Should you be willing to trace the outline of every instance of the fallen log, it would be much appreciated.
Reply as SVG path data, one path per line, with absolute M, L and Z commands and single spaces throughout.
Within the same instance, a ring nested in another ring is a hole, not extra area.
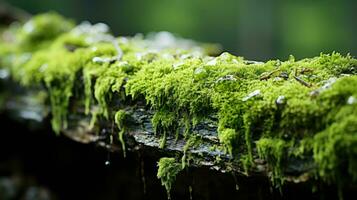
M 357 176 L 357 99 L 357 78 L 356 74 L 357 60 L 349 55 L 343 56 L 339 53 L 325 54 L 312 58 L 297 60 L 292 56 L 287 61 L 273 60 L 265 63 L 251 61 L 225 53 L 215 57 L 208 56 L 217 53 L 212 46 L 174 37 L 168 33 L 160 33 L 147 38 L 140 36 L 114 38 L 106 25 L 85 23 L 75 26 L 73 22 L 53 13 L 36 16 L 19 27 L 11 27 L 3 32 L 0 45 L 1 104 L 3 109 L 21 119 L 26 119 L 42 123 L 49 117 L 54 132 L 83 143 L 96 143 L 112 151 L 126 152 L 146 148 L 172 158 L 163 158 L 158 162 L 159 168 L 158 176 L 168 191 L 178 172 L 189 167 L 207 167 L 225 173 L 243 174 L 249 176 L 268 176 L 276 187 L 280 187 L 286 182 L 304 182 L 308 180 L 337 185 L 342 196 L 343 188 L 356 184 Z M 10 33 L 14 33 L 14 37 L 4 37 Z

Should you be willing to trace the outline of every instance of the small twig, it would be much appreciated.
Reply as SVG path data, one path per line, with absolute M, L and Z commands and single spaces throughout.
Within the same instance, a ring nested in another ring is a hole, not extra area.
M 313 70 L 314 69 L 306 68 L 302 68 L 300 72 L 300 74 L 304 74 L 308 72 L 312 72 Z
M 298 76 L 298 72 L 296 68 L 294 70 L 294 77 L 297 76 Z
M 294 75 L 295 76 L 293 76 L 295 80 L 296 80 L 303 85 L 307 87 L 309 87 L 313 86 L 309 83 Z
M 245 60 L 244 63 L 248 65 L 255 64 L 264 64 L 264 62 L 256 61 Z
M 260 80 L 266 80 L 270 78 L 273 74 L 281 70 L 279 69 L 275 69 L 277 70 L 274 70 L 268 73 L 268 74 L 261 77 L 260 76 Z

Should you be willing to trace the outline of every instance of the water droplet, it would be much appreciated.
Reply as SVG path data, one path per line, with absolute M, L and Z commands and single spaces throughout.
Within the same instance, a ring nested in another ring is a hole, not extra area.
M 258 61 L 244 60 L 244 63 L 248 65 L 256 64 L 257 65 L 261 65 L 266 63 Z
M 138 52 L 140 53 L 136 53 L 135 55 L 138 60 L 142 60 L 142 59 L 144 55 L 145 54 Z
M 40 72 L 44 72 L 48 67 L 48 64 L 46 63 L 42 65 L 41 65 L 39 69 Z
M 109 28 L 110 29 L 108 25 L 104 23 L 96 23 L 98 24 L 94 24 L 92 27 L 94 28 L 94 30 L 100 33 L 105 33 L 109 32 Z
M 205 64 L 208 66 L 213 66 L 217 64 L 217 60 L 215 59 L 213 59 L 209 61 Z
M 193 198 L 192 193 L 193 193 L 193 189 L 191 185 L 189 185 L 189 190 L 190 200 L 194 199 Z
M 180 57 L 181 60 L 184 60 L 192 57 L 192 55 L 188 54 L 182 54 Z
M 216 83 L 224 81 L 236 81 L 237 79 L 232 75 L 226 75 L 226 76 L 219 78 L 216 82 Z
M 323 86 L 317 89 L 310 92 L 310 96 L 313 96 L 314 97 L 318 95 L 322 92 L 330 88 L 331 88 L 331 87 L 337 80 L 337 78 L 333 77 L 331 78 L 327 79 L 329 80 L 323 81 L 325 82 Z
M 101 64 L 104 63 L 110 62 L 113 60 L 110 58 L 105 58 L 97 57 L 93 57 L 92 60 L 92 62 Z
M 21 118 L 25 119 L 32 120 L 39 122 L 41 122 L 43 119 L 44 118 L 40 115 L 41 114 L 33 110 L 21 110 L 19 113 L 20 117 L 21 115 Z
M 347 104 L 351 105 L 357 102 L 357 99 L 355 97 L 351 96 L 350 96 L 347 101 Z
M 277 82 L 284 80 L 280 77 L 275 77 L 273 80 L 276 82 Z
M 0 79 L 5 79 L 9 77 L 9 71 L 6 69 L 0 69 Z
M 279 96 L 276 101 L 276 104 L 281 105 L 285 103 L 285 96 Z
M 30 21 L 26 23 L 25 24 L 23 27 L 24 31 L 27 33 L 32 33 L 35 29 L 34 25 L 32 21 Z
M 176 69 L 185 64 L 183 63 L 185 62 L 177 62 L 179 63 L 174 63 L 173 66 L 174 69 Z
M 287 72 L 284 72 L 280 73 L 279 77 L 280 77 L 286 80 L 290 77 L 289 76 Z
M 239 187 L 236 176 L 233 171 L 232 175 L 235 183 L 235 188 L 238 192 L 239 188 Z
M 194 74 L 199 74 L 203 72 L 206 72 L 204 71 L 206 70 L 201 67 L 197 68 L 196 68 L 194 72 Z
M 103 63 L 104 62 L 102 58 L 98 57 L 93 57 L 92 60 L 92 62 L 97 63 Z
M 325 83 L 321 88 L 321 90 L 325 90 L 331 88 L 332 85 L 336 82 L 337 78 L 333 77 L 333 78 L 328 79 Z
M 117 65 L 119 67 L 124 67 L 129 65 L 130 64 L 126 61 L 119 61 Z
M 107 155 L 107 159 L 105 163 L 106 166 L 109 166 L 111 164 L 110 159 L 110 152 L 108 152 Z
M 258 96 L 262 93 L 261 92 L 260 90 L 256 90 L 252 92 L 242 99 L 242 101 L 246 101 L 252 98 L 253 97 Z
M 235 187 L 235 188 L 238 192 L 239 189 L 239 186 L 240 185 L 236 184 Z

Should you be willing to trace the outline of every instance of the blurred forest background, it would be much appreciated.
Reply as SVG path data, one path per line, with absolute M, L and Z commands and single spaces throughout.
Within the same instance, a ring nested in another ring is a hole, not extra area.
M 353 56 L 357 56 L 357 0 L 351 0 L 6 0 L 7 3 L 20 8 L 32 14 L 50 11 L 56 11 L 61 14 L 74 19 L 78 22 L 85 20 L 92 22 L 106 22 L 111 28 L 115 35 L 133 35 L 137 33 L 147 33 L 165 30 L 175 33 L 183 37 L 195 39 L 199 41 L 217 43 L 221 44 L 224 50 L 253 60 L 282 59 L 287 59 L 288 55 L 292 54 L 299 58 L 316 56 L 321 52 L 327 53 L 337 51 L 345 54 L 350 52 Z

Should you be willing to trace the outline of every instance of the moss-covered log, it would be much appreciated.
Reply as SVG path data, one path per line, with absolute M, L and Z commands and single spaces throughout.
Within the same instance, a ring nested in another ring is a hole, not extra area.
M 4 109 L 17 110 L 21 117 L 41 120 L 49 115 L 54 133 L 62 133 L 75 140 L 82 142 L 95 142 L 112 150 L 121 150 L 124 156 L 126 150 L 135 150 L 138 146 L 153 149 L 173 158 L 165 158 L 159 162 L 158 178 L 167 177 L 162 182 L 169 190 L 172 184 L 167 182 L 174 179 L 166 167 L 174 169 L 177 175 L 177 165 L 182 169 L 192 166 L 206 166 L 225 172 L 243 173 L 249 176 L 258 175 L 269 176 L 275 186 L 279 187 L 286 181 L 316 181 L 328 184 L 336 184 L 340 190 L 355 184 L 357 179 L 357 60 L 349 55 L 344 56 L 338 53 L 322 54 L 318 57 L 296 60 L 292 55 L 287 61 L 273 60 L 264 63 L 251 61 L 226 53 L 213 57 L 218 52 L 214 45 L 201 44 L 188 40 L 178 39 L 167 33 L 161 33 L 147 37 L 113 37 L 105 24 L 91 24 L 87 22 L 75 26 L 73 22 L 53 13 L 35 16 L 23 25 L 13 26 L 3 31 L 0 45 L 2 89 L 1 102 Z M 174 167 L 165 161 L 175 161 Z

